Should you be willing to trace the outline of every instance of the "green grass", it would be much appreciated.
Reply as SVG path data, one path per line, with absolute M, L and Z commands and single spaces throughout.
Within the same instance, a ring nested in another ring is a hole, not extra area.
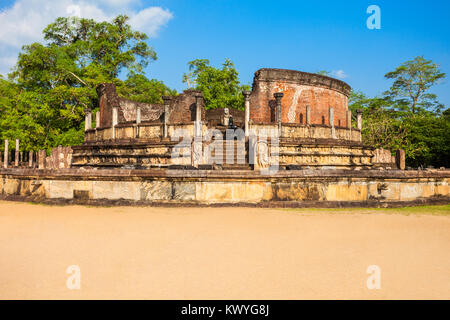
M 334 214 L 391 214 L 414 215 L 427 215 L 446 216 L 450 216 L 450 204 L 445 205 L 435 205 L 413 206 L 408 206 L 396 208 L 260 208 L 263 210 L 277 210 L 295 213 L 311 213 Z M 121 206 L 107 205 L 96 206 L 94 205 L 88 205 L 70 204 L 73 205 L 91 208 L 96 208 L 100 207 L 107 208 L 121 208 Z M 30 202 L 25 202 L 28 204 L 42 206 L 53 206 L 64 207 L 67 205 L 61 204 L 54 204 Z M 144 205 L 138 205 L 135 207 L 147 207 Z
M 302 213 L 320 213 L 343 214 L 391 214 L 414 215 L 431 215 L 446 216 L 450 216 L 450 205 L 426 205 L 424 206 L 417 206 L 394 208 L 283 208 L 278 210 L 295 212 Z

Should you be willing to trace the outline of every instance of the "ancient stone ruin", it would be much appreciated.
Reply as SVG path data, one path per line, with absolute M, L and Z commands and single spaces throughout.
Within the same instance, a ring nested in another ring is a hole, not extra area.
M 349 86 L 342 81 L 319 75 L 290 70 L 262 69 L 255 73 L 252 92 L 245 92 L 244 111 L 230 108 L 206 110 L 201 92 L 188 90 L 176 97 L 165 97 L 163 104 L 150 104 L 138 103 L 118 97 L 113 84 L 101 84 L 98 89 L 100 105 L 96 117 L 96 128 L 92 127 L 90 110 L 86 115 L 86 136 L 84 145 L 74 147 L 72 167 L 113 168 L 170 168 L 175 165 L 205 169 L 258 169 L 261 165 L 261 156 L 268 159 L 267 167 L 275 164 L 282 168 L 317 168 L 368 169 L 379 163 L 393 168 L 400 165 L 389 159 L 373 156 L 378 155 L 371 146 L 364 146 L 361 140 L 361 115 L 357 114 L 352 127 L 352 116 L 348 108 Z M 183 141 L 191 144 L 184 147 L 191 150 L 183 157 L 172 157 L 175 148 L 180 148 L 180 131 L 184 131 L 189 137 Z M 261 139 L 266 146 L 266 156 L 257 150 Z M 230 118 L 238 130 L 229 127 Z
M 114 201 L 186 203 L 252 203 L 262 205 L 290 204 L 295 206 L 309 204 L 375 204 L 418 201 L 449 201 L 448 181 L 450 170 L 405 170 L 405 155 L 403 150 L 386 150 L 364 145 L 361 137 L 362 113 L 352 114 L 348 107 L 350 86 L 342 81 L 321 75 L 290 70 L 272 69 L 260 69 L 255 74 L 251 92 L 243 92 L 244 102 L 241 110 L 231 108 L 207 110 L 201 91 L 187 90 L 175 97 L 164 96 L 161 104 L 151 104 L 136 102 L 118 96 L 114 84 L 105 83 L 98 86 L 99 107 L 95 115 L 95 126 L 91 110 L 86 110 L 84 143 L 78 146 L 55 148 L 49 157 L 43 152 L 38 153 L 37 165 L 33 162 L 34 156 L 15 157 L 15 163 L 11 163 L 6 141 L 1 189 L 3 197 L 11 196 L 90 201 Z M 16 154 L 20 150 L 17 141 Z

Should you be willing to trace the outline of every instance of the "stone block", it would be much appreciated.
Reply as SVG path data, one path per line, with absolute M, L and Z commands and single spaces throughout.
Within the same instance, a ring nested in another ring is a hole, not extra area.
M 141 193 L 140 200 L 148 200 L 152 201 L 157 200 L 170 200 L 172 197 L 172 182 L 166 181 L 146 181 L 141 183 Z
M 179 200 L 188 201 L 197 200 L 196 197 L 196 184 L 193 182 L 173 182 L 173 199 L 175 200 Z

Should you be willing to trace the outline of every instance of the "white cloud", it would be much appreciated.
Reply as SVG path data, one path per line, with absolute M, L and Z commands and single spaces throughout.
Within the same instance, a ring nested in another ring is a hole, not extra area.
M 134 9 L 135 5 L 139 3 L 139 0 L 48 0 L 18 0 L 10 7 L 4 8 L 0 10 L 0 57 L 0 73 L 4 73 L 8 72 L 15 62 L 15 58 L 23 45 L 43 40 L 42 31 L 48 24 L 54 21 L 57 17 L 74 15 L 86 18 L 91 18 L 99 21 L 110 20 L 119 14 L 127 14 L 130 18 L 130 23 L 134 29 L 144 32 L 151 37 L 155 37 L 160 29 L 166 25 L 173 18 L 173 14 L 169 10 L 158 7 L 149 7 L 138 10 Z
M 171 20 L 173 16 L 169 10 L 165 10 L 160 7 L 150 7 L 140 11 L 136 14 L 130 17 L 130 23 L 131 25 L 138 30 L 146 30 L 147 34 L 153 35 L 157 33 L 158 29 L 167 24 L 169 20 Z
M 342 70 L 334 70 L 336 71 L 332 71 L 331 74 L 332 76 L 342 79 L 346 78 L 349 76 Z

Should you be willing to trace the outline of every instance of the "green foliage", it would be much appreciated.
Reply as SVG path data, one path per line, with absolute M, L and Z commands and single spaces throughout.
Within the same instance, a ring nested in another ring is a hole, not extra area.
M 133 31 L 127 23 L 128 17 L 121 14 L 110 22 L 97 22 L 93 20 L 73 17 L 59 18 L 43 30 L 46 44 L 34 43 L 23 47 L 15 67 L 8 80 L 0 79 L 1 106 L 0 110 L 0 139 L 21 139 L 21 145 L 28 149 L 50 149 L 58 145 L 76 145 L 83 141 L 85 108 L 96 109 L 98 105 L 96 87 L 99 83 L 108 82 L 115 83 L 120 95 L 143 102 L 160 102 L 162 94 L 177 94 L 168 88 L 160 81 L 147 79 L 142 72 L 149 62 L 156 59 L 156 52 L 146 43 L 147 37 L 144 33 Z M 127 71 L 127 78 L 124 82 L 117 77 Z
M 401 110 L 409 112 L 413 114 L 423 111 L 433 109 L 438 111 L 442 106 L 436 99 L 436 94 L 429 93 L 429 89 L 433 86 L 439 83 L 445 78 L 445 73 L 441 72 L 438 65 L 430 60 L 426 60 L 423 56 L 419 56 L 414 59 L 403 63 L 393 71 L 386 74 L 385 78 L 394 80 L 393 84 L 385 94 L 397 102 L 396 105 Z
M 317 72 L 316 73 L 316 74 L 330 77 L 331 76 L 331 72 L 325 70 L 321 70 Z
M 357 110 L 361 110 L 363 115 L 362 134 L 364 143 L 377 148 L 383 148 L 391 150 L 404 149 L 407 156 L 411 156 L 415 151 L 415 147 L 411 145 L 407 138 L 409 131 L 409 127 L 399 118 L 398 113 L 390 108 L 392 103 L 389 99 L 377 97 L 373 98 L 369 98 L 361 92 L 352 91 L 349 100 L 349 108 L 352 112 L 352 115 L 355 116 Z
M 409 165 L 416 167 L 421 165 L 426 166 L 432 165 L 436 167 L 449 167 L 450 151 L 450 109 L 448 109 L 437 116 L 431 113 L 423 113 L 412 117 L 405 121 L 410 125 L 409 139 L 412 145 L 422 146 L 415 152 L 414 156 L 408 159 Z
M 118 85 L 117 90 L 118 94 L 131 100 L 140 102 L 149 103 L 162 103 L 162 96 L 167 95 L 176 95 L 176 91 L 170 89 L 166 86 L 160 81 L 153 79 L 148 79 L 143 75 L 137 74 L 131 76 L 119 86 Z
M 238 77 L 238 73 L 233 63 L 227 58 L 220 69 L 211 66 L 209 60 L 205 59 L 197 59 L 188 63 L 190 72 L 183 75 L 183 82 L 188 84 L 188 88 L 192 86 L 196 89 L 202 91 L 206 106 L 207 109 L 227 108 L 243 109 L 244 99 L 242 93 L 243 90 L 248 90 L 251 88 L 247 85 L 241 85 Z
M 368 145 L 385 148 L 393 151 L 400 148 L 405 149 L 407 165 L 415 167 L 432 165 L 436 167 L 444 166 L 450 168 L 450 110 L 440 111 L 445 107 L 438 103 L 435 95 L 428 92 L 431 88 L 445 78 L 445 74 L 439 71 L 438 66 L 434 63 L 421 57 L 417 57 L 413 60 L 405 62 L 394 71 L 386 74 L 386 78 L 395 80 L 389 91 L 386 92 L 384 97 L 369 98 L 360 92 L 352 91 L 349 100 L 349 107 L 354 115 L 358 109 L 363 110 L 363 141 Z

